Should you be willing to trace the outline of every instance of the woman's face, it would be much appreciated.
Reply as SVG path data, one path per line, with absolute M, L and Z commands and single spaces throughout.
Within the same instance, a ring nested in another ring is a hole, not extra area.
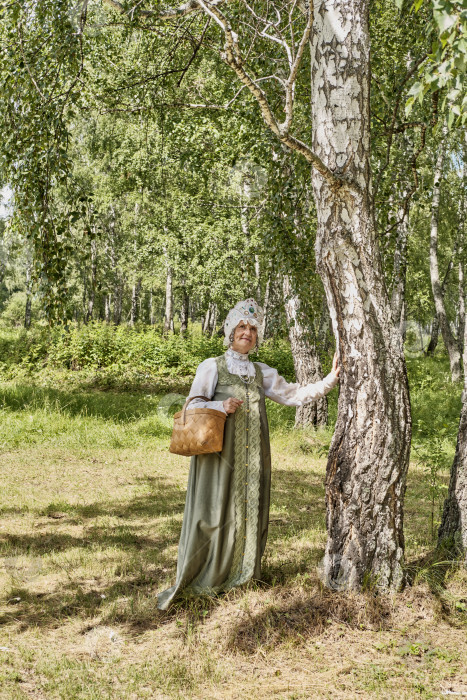
M 234 351 L 246 354 L 254 347 L 257 337 L 257 328 L 246 322 L 241 321 L 234 330 L 234 338 L 231 346 Z

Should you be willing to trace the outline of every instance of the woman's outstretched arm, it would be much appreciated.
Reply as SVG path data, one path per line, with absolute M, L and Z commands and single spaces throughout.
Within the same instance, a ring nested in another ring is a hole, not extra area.
M 336 386 L 339 380 L 340 368 L 337 363 L 337 355 L 334 356 L 332 371 L 322 380 L 302 386 L 297 383 L 288 383 L 276 370 L 263 363 L 257 363 L 261 368 L 263 375 L 263 384 L 266 396 L 271 399 L 280 404 L 298 407 L 319 399 L 323 397 Z

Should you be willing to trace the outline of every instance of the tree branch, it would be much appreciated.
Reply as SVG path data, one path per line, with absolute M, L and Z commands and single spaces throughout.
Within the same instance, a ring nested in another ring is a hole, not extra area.
M 312 150 L 308 145 L 293 136 L 289 132 L 292 123 L 296 78 L 305 48 L 308 42 L 312 27 L 313 15 L 308 0 L 304 1 L 304 8 L 307 15 L 307 22 L 295 58 L 292 63 L 289 76 L 285 84 L 286 96 L 286 117 L 283 123 L 278 122 L 271 108 L 266 94 L 259 85 L 259 81 L 252 78 L 245 68 L 243 59 L 238 42 L 238 36 L 233 30 L 228 19 L 218 8 L 225 0 L 190 0 L 176 9 L 170 9 L 159 12 L 139 11 L 140 16 L 150 16 L 160 20 L 173 19 L 197 10 L 201 10 L 219 26 L 225 37 L 224 49 L 221 53 L 221 57 L 234 72 L 258 103 L 264 123 L 280 141 L 291 149 L 302 154 L 310 164 L 314 166 L 332 188 L 336 189 L 346 185 L 356 191 L 360 191 L 357 185 L 332 172 Z M 106 4 L 120 12 L 125 13 L 125 9 L 121 3 L 116 0 L 101 0 Z
M 146 18 L 151 17 L 156 19 L 165 20 L 175 19 L 200 10 L 199 3 L 195 0 L 188 0 L 187 2 L 175 8 L 168 8 L 164 10 L 157 11 L 145 10 L 138 10 L 138 16 L 144 17 Z M 127 14 L 133 18 L 133 14 L 136 8 L 130 11 L 126 11 L 124 5 L 116 0 L 102 0 L 102 2 L 120 13 Z M 213 4 L 220 5 L 225 0 L 213 0 Z
M 427 54 L 424 54 L 417 59 L 411 68 L 406 74 L 398 87 L 396 100 L 394 104 L 390 125 L 387 130 L 388 138 L 386 153 L 386 159 L 380 170 L 378 176 L 375 181 L 374 190 L 374 194 L 375 198 L 380 185 L 384 171 L 385 171 L 389 164 L 394 132 L 398 113 L 404 87 L 408 81 L 414 74 L 418 68 L 427 58 Z

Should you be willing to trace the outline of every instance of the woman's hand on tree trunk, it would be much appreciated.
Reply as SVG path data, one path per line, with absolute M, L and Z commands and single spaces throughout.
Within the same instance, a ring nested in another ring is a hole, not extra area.
M 237 399 L 233 397 L 229 398 L 223 402 L 223 406 L 226 413 L 228 414 L 235 413 L 235 412 L 240 406 L 243 402 L 242 400 Z
M 334 376 L 338 377 L 340 373 L 340 369 L 341 369 L 338 365 L 338 357 L 337 353 L 335 353 L 333 359 L 332 368 L 332 372 L 336 375 Z

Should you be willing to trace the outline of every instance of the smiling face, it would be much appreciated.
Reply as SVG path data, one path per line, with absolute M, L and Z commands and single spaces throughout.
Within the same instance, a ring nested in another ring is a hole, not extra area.
M 251 325 L 247 322 L 240 321 L 234 331 L 234 337 L 231 346 L 232 350 L 245 354 L 247 354 L 255 345 L 257 337 L 257 328 Z

